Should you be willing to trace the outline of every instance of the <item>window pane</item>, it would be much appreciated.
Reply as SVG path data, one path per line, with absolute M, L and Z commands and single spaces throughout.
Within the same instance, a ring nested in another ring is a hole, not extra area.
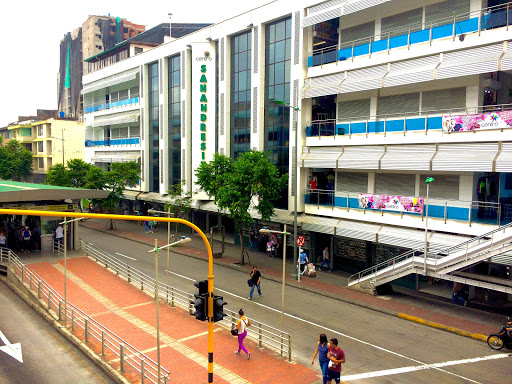
M 239 69 L 240 71 L 247 70 L 247 52 L 244 52 L 239 55 Z
M 248 50 L 247 49 L 247 34 L 243 34 L 239 36 L 238 35 L 239 43 L 238 50 L 239 52 Z
M 277 62 L 284 61 L 285 57 L 285 41 L 281 41 L 276 43 L 275 61 Z
M 280 23 L 276 24 L 276 41 L 283 40 L 286 38 L 285 31 L 285 22 L 278 22 Z
M 286 20 L 286 38 L 291 38 L 291 28 L 292 30 L 291 26 L 292 22 L 291 19 L 287 19 L 289 20 Z
M 276 38 L 275 33 L 275 24 L 274 24 L 269 27 L 269 42 L 271 43 L 275 42 Z
M 280 84 L 284 83 L 285 78 L 284 67 L 284 62 L 280 62 L 275 65 L 275 84 Z

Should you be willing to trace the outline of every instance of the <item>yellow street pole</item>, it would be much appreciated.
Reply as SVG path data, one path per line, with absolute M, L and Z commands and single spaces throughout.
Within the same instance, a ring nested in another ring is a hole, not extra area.
M 209 318 L 208 323 L 208 383 L 213 383 L 213 278 L 213 256 L 211 248 L 207 238 L 203 232 L 194 224 L 184 219 L 167 217 L 135 216 L 131 215 L 103 214 L 99 214 L 76 212 L 39 211 L 37 210 L 5 209 L 0 209 L 0 215 L 16 215 L 39 216 L 66 217 L 73 217 L 94 218 L 112 220 L 127 220 L 136 221 L 140 220 L 145 221 L 153 220 L 161 222 L 166 222 L 181 223 L 186 225 L 196 231 L 202 239 L 207 249 L 209 266 L 208 271 L 208 314 Z

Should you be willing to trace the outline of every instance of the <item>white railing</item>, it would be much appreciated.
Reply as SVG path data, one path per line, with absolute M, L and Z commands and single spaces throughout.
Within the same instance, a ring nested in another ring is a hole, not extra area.
M 87 242 L 81 240 L 81 249 L 85 252 L 87 256 L 111 270 L 118 275 L 124 277 L 129 282 L 137 285 L 141 290 L 146 292 L 155 297 L 156 293 L 156 282 L 154 278 L 149 276 L 117 258 Z M 248 332 L 248 336 L 257 341 L 260 347 L 266 346 L 278 351 L 281 356 L 287 356 L 289 361 L 292 361 L 291 352 L 292 350 L 290 334 L 276 328 L 270 326 L 256 319 L 251 319 L 251 327 L 247 328 Z M 169 285 L 159 282 L 158 288 L 160 297 L 168 304 L 173 307 L 179 307 L 188 311 L 191 316 L 194 312 L 194 308 L 193 303 L 195 299 L 194 294 L 186 292 Z M 224 307 L 227 317 L 216 324 L 230 330 L 234 323 L 235 325 L 239 314 Z
M 431 198 L 429 205 L 431 210 L 429 217 L 439 218 L 443 219 L 445 224 L 450 220 L 467 221 L 470 227 L 475 222 L 483 222 L 497 225 L 501 225 L 502 205 L 496 202 L 470 201 L 447 199 L 437 199 Z M 339 208 L 346 209 L 348 213 L 352 209 L 357 209 L 366 213 L 366 211 L 375 212 L 380 212 L 383 217 L 386 214 L 390 214 L 396 217 L 398 213 L 403 220 L 405 211 L 398 212 L 384 209 L 372 209 L 364 207 L 359 207 L 359 194 L 368 194 L 364 192 L 352 192 L 337 190 L 327 190 L 306 188 L 304 193 L 306 204 L 316 205 L 318 209 L 321 207 Z M 463 208 L 467 210 L 467 220 L 464 219 L 459 216 L 455 218 L 449 216 L 449 209 L 454 207 L 459 208 Z M 442 215 L 432 212 L 432 207 L 439 207 L 443 207 L 443 211 Z M 416 215 L 421 216 L 422 222 L 424 218 L 424 210 Z M 482 219 L 477 218 L 479 214 L 483 215 Z M 351 206 L 351 199 L 353 203 Z
M 139 377 L 142 383 L 148 382 L 152 383 L 167 383 L 170 381 L 170 372 L 160 366 L 161 378 L 158 382 L 158 364 L 143 353 L 72 304 L 64 302 L 64 298 L 27 265 L 11 250 L 2 248 L 0 252 L 0 262 L 8 262 L 9 268 L 23 284 L 39 301 L 43 303 L 50 314 L 57 318 L 59 322 L 69 325 L 72 333 L 84 341 L 90 348 L 103 357 L 107 354 L 116 356 L 119 361 L 119 372 Z
M 506 229 L 512 227 L 511 223 L 479 236 L 477 236 L 467 241 L 445 249 L 435 253 L 427 252 L 427 258 L 430 262 L 428 266 L 432 265 L 431 269 L 437 273 L 438 262 L 443 259 L 452 255 L 456 252 L 462 250 L 466 252 L 462 255 L 465 262 L 469 261 L 480 256 L 482 252 L 488 252 L 489 250 L 485 249 L 480 252 L 472 252 L 472 248 L 479 245 L 483 242 L 490 241 L 491 251 L 493 240 L 495 234 L 500 232 L 504 233 Z M 425 253 L 424 249 L 415 249 L 406 252 L 354 274 L 349 277 L 348 282 L 348 286 L 356 284 L 370 277 L 373 277 L 374 285 L 378 285 L 377 281 L 378 277 L 378 272 L 387 269 L 385 276 L 387 278 L 403 271 L 403 264 L 399 263 L 417 256 L 425 257 Z M 506 251 L 502 243 L 498 246 L 501 247 Z M 453 262 L 458 263 L 458 259 Z M 446 265 L 441 267 L 446 268 Z
M 457 115 L 469 115 L 512 110 L 512 104 L 501 104 L 495 105 L 430 110 L 403 112 L 391 114 L 387 114 L 340 117 L 336 119 L 314 120 L 307 122 L 306 127 L 306 137 L 349 135 L 356 134 L 372 134 L 379 133 L 385 136 L 388 131 L 397 133 L 396 128 L 392 130 L 388 129 L 388 125 L 397 121 L 403 121 L 403 134 L 407 133 L 408 129 L 407 121 L 424 120 L 424 131 L 434 130 L 438 131 L 443 128 L 441 125 L 433 127 L 429 127 L 429 118 L 440 117 L 445 117 Z M 364 125 L 365 129 L 361 130 L 360 127 L 356 129 L 352 127 L 358 125 Z M 413 132 L 423 132 L 423 130 L 414 129 Z M 374 128 L 375 124 L 380 124 Z M 344 125 L 339 128 L 340 124 Z

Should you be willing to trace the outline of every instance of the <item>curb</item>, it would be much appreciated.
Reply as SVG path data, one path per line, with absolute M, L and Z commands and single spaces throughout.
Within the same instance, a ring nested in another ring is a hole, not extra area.
M 39 305 L 34 302 L 35 299 L 25 293 L 6 277 L 1 276 L 0 280 L 28 305 L 40 316 L 45 320 L 65 338 L 97 366 L 102 370 L 117 384 L 131 384 L 131 382 L 123 376 L 118 371 L 105 361 L 103 360 L 81 340 L 66 329 L 49 313 L 41 308 Z
M 285 281 L 285 285 L 324 296 L 336 300 L 381 313 L 426 326 L 444 331 L 461 336 L 484 342 L 488 341 L 486 336 L 438 323 L 433 322 L 417 317 L 378 307 L 345 297 L 341 297 L 318 289 L 306 287 L 296 283 Z M 220 263 L 213 259 L 214 264 L 230 269 L 245 272 L 244 269 L 237 265 Z M 181 255 L 203 261 L 207 261 L 202 257 L 184 252 L 175 247 L 173 251 Z M 149 244 L 144 241 L 109 232 L 114 236 L 126 239 L 143 244 Z M 81 223 L 80 225 L 89 229 L 105 233 L 106 231 L 88 226 Z M 276 282 L 281 283 L 282 280 L 266 275 L 265 279 Z

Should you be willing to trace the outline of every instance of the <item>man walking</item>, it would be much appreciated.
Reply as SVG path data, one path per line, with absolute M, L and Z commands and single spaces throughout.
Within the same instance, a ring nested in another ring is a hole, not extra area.
M 299 264 L 299 274 L 300 272 L 303 276 L 306 271 L 308 262 L 309 262 L 307 255 L 305 251 L 302 251 L 299 256 L 299 260 L 297 261 Z M 301 271 L 302 269 L 302 273 Z
M 345 357 L 344 352 L 338 345 L 338 341 L 335 337 L 330 340 L 330 345 L 328 349 L 327 357 L 329 358 L 330 362 L 328 368 L 328 383 L 331 384 L 333 379 L 335 380 L 335 383 L 340 383 L 341 365 L 343 363 L 345 363 Z
M 257 266 L 255 265 L 250 275 L 251 281 L 252 279 L 252 284 L 249 296 L 249 300 L 252 300 L 253 292 L 254 292 L 254 288 L 257 287 L 258 293 L 260 298 L 262 296 L 260 287 L 261 275 L 260 271 L 257 270 Z
M 58 252 L 60 251 L 63 243 L 64 234 L 64 230 L 63 229 L 62 224 L 59 224 L 55 231 L 55 242 L 54 249 Z
M 331 269 L 329 256 L 328 247 L 325 247 L 324 251 L 323 252 L 323 258 L 322 262 L 319 267 L 320 270 L 322 270 L 323 265 L 327 263 L 328 271 L 331 272 Z

